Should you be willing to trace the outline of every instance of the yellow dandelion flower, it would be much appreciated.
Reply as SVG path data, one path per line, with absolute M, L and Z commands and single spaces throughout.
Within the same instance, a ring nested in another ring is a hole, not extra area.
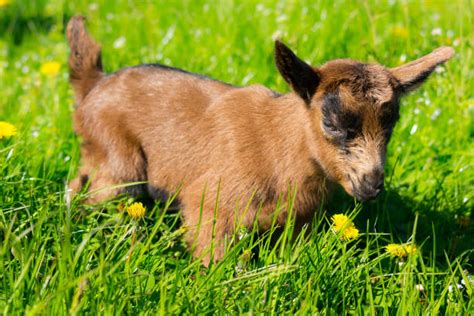
M 400 258 L 415 254 L 417 252 L 417 248 L 416 245 L 412 244 L 390 244 L 386 246 L 385 247 L 386 252 L 395 257 L 399 257 Z
M 400 38 L 407 38 L 409 34 L 409 32 L 407 28 L 399 26 L 396 26 L 392 28 L 391 31 L 392 36 Z
M 45 75 L 55 76 L 59 72 L 61 65 L 60 63 L 53 61 L 49 61 L 51 62 L 47 62 L 41 65 L 40 72 Z
M 0 139 L 3 138 L 14 136 L 16 134 L 16 130 L 15 126 L 7 122 L 1 122 L 0 120 Z
M 352 222 L 346 215 L 342 214 L 336 214 L 331 217 L 333 224 L 332 229 L 337 233 L 341 233 L 341 239 L 348 241 L 349 240 L 357 238 L 359 235 L 359 231 Z
M 136 202 L 127 207 L 127 212 L 132 218 L 137 219 L 143 218 L 145 215 L 145 213 L 146 209 L 141 202 Z
M 10 0 L 0 0 L 0 7 L 2 7 L 8 5 L 10 2 Z
M 342 214 L 336 214 L 332 216 L 333 228 L 336 232 L 338 232 L 349 224 L 350 224 L 351 221 L 350 220 L 346 215 Z
M 345 229 L 342 236 L 344 240 L 351 240 L 357 238 L 359 235 L 359 230 L 352 224 L 351 226 Z

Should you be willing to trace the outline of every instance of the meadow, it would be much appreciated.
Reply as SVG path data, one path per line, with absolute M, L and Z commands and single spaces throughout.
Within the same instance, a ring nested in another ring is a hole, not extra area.
M 0 0 L 0 121 L 14 125 L 16 133 L 0 129 L 0 308 L 4 314 L 52 315 L 99 314 L 388 314 L 474 314 L 473 284 L 474 258 L 474 1 L 258 1 L 128 1 Z M 66 201 L 65 184 L 76 175 L 79 162 L 79 141 L 72 128 L 73 96 L 68 80 L 67 62 L 68 50 L 64 34 L 67 19 L 76 14 L 86 15 L 91 34 L 102 44 L 104 67 L 107 72 L 142 63 L 160 63 L 207 75 L 236 85 L 263 84 L 277 91 L 286 92 L 289 88 L 277 72 L 273 60 L 274 38 L 280 38 L 314 66 L 336 58 L 348 57 L 366 62 L 377 62 L 393 67 L 421 56 L 442 45 L 452 46 L 456 51 L 455 57 L 437 70 L 422 87 L 403 99 L 400 120 L 389 143 L 385 191 L 376 201 L 360 204 L 342 192 L 337 192 L 334 200 L 318 210 L 310 233 L 291 242 L 291 222 L 271 247 L 272 231 L 260 235 L 250 231 L 240 231 L 236 243 L 219 264 L 205 268 L 188 253 L 182 239 L 180 215 L 168 200 L 147 205 L 145 216 L 134 219 L 123 209 L 132 202 L 125 198 L 94 206 L 82 206 L 78 200 Z M 337 233 L 331 217 L 336 214 L 348 215 L 359 232 L 358 237 L 349 240 Z M 388 244 L 402 244 L 416 247 L 397 255 L 386 250 Z

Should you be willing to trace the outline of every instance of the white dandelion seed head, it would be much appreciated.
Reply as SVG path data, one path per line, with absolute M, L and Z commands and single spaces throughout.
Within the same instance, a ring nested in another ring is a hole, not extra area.
M 116 49 L 118 49 L 124 46 L 126 42 L 126 38 L 123 36 L 122 36 L 118 38 L 114 41 L 113 46 Z
M 419 291 L 419 292 L 423 292 L 424 290 L 424 288 L 422 284 L 416 284 L 415 287 L 415 289 Z
M 431 119 L 434 120 L 441 114 L 441 108 L 440 110 L 439 108 L 435 110 L 431 116 Z
M 435 68 L 435 72 L 437 73 L 441 73 L 445 72 L 445 68 L 441 66 L 439 66 Z
M 439 28 L 436 28 L 432 29 L 431 34 L 431 35 L 436 36 L 441 36 L 442 34 L 442 29 L 438 27 Z

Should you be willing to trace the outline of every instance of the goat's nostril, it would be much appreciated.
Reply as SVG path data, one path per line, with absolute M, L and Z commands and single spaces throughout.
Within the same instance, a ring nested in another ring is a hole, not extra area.
M 376 189 L 380 192 L 381 191 L 384 189 L 384 182 L 383 178 L 382 178 L 377 185 Z
M 366 190 L 371 191 L 377 191 L 377 194 L 378 193 L 383 190 L 384 186 L 384 179 L 383 175 L 372 173 L 368 173 L 370 174 L 363 174 L 360 180 L 362 186 L 365 187 Z

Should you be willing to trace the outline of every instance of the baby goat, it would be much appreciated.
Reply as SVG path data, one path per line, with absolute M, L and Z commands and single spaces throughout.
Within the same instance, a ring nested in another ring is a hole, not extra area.
M 232 235 L 236 227 L 251 227 L 255 222 L 262 231 L 273 225 L 283 225 L 289 216 L 286 204 L 292 188 L 298 188 L 292 212 L 297 222 L 308 222 L 334 183 L 339 183 L 347 193 L 362 201 L 375 198 L 383 188 L 386 150 L 393 128 L 399 117 L 399 100 L 401 96 L 419 86 L 437 66 L 451 58 L 455 52 L 449 47 L 442 47 L 423 57 L 405 65 L 390 69 L 377 64 L 366 64 L 348 59 L 336 59 L 316 68 L 305 63 L 280 41 L 275 42 L 276 67 L 295 92 L 281 95 L 261 85 L 238 87 L 162 65 L 142 65 L 123 69 L 109 75 L 103 73 L 100 48 L 87 34 L 82 17 L 73 17 L 66 28 L 71 51 L 69 61 L 71 82 L 75 92 L 77 105 L 74 116 L 75 131 L 82 137 L 82 165 L 77 179 L 71 182 L 71 188 L 77 192 L 88 182 L 89 197 L 86 202 L 95 203 L 109 199 L 124 191 L 116 185 L 146 180 L 147 185 L 134 185 L 132 195 L 144 189 L 151 193 L 180 191 L 178 196 L 186 229 L 186 239 L 195 256 L 207 262 L 223 258 L 225 237 Z M 214 239 L 213 254 L 208 251 Z

